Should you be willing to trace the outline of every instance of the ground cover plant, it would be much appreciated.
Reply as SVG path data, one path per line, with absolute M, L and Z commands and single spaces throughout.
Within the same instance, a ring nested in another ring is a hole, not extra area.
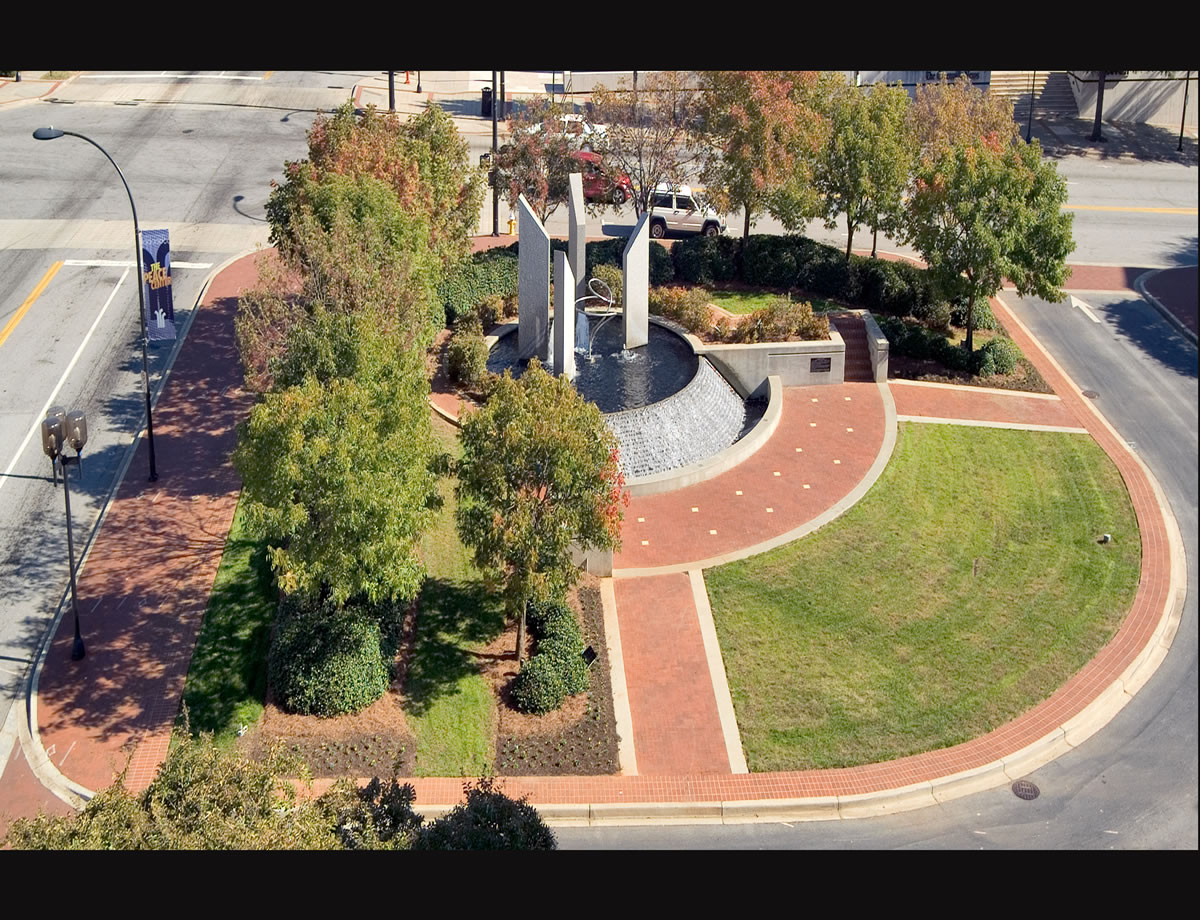
M 276 594 L 267 554 L 267 542 L 248 527 L 244 509 L 239 502 L 191 660 L 182 702 L 196 731 L 212 732 L 218 744 L 231 744 L 241 727 L 255 724 L 262 713 L 267 680 L 266 660 L 272 622 L 276 613 Z
M 1091 438 L 1081 435 L 904 423 L 890 464 L 861 503 L 811 536 L 765 554 L 706 571 L 705 576 L 747 761 L 754 772 L 839 767 L 883 761 L 953 745 L 983 735 L 1046 698 L 1098 652 L 1115 632 L 1130 606 L 1140 574 L 1140 538 L 1127 493 L 1116 468 Z M 1112 543 L 1097 543 L 1101 533 L 1112 533 Z

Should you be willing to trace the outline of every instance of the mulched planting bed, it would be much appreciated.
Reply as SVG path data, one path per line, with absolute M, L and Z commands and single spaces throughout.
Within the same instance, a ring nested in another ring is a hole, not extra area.
M 1019 359 L 1015 371 L 1009 375 L 974 376 L 965 371 L 956 371 L 948 369 L 938 362 L 930 359 L 917 359 L 905 356 L 888 355 L 888 376 L 892 378 L 983 387 L 1027 392 L 1053 394 L 1053 390 L 1033 365 L 1024 358 Z
M 488 645 L 473 654 L 497 697 L 497 742 L 493 762 L 496 775 L 593 775 L 618 773 L 617 739 L 598 578 L 585 575 L 568 600 L 580 615 L 585 644 L 593 646 L 598 656 L 590 668 L 590 691 L 569 698 L 559 710 L 540 716 L 521 713 L 511 705 L 507 688 L 518 670 L 515 652 L 516 624 L 510 625 Z M 406 623 L 406 639 L 396 661 L 398 678 L 380 700 L 356 714 L 327 718 L 286 713 L 275 701 L 269 689 L 262 719 L 237 742 L 237 748 L 250 757 L 261 758 L 277 742 L 303 756 L 315 777 L 415 776 L 416 740 L 404 715 L 402 685 L 406 651 L 411 645 L 412 622 Z M 533 653 L 534 641 L 527 635 L 526 656 Z
M 516 710 L 508 699 L 507 686 L 517 671 L 515 660 L 509 660 L 501 681 L 495 683 L 500 697 L 495 768 L 499 775 L 592 775 L 617 773 L 619 769 L 616 729 L 598 578 L 585 576 L 570 596 L 570 606 L 579 613 L 585 645 L 591 645 L 598 656 L 590 668 L 590 688 L 588 692 L 569 698 L 559 710 L 540 716 L 525 714 Z M 510 651 L 515 642 L 515 629 L 505 635 Z

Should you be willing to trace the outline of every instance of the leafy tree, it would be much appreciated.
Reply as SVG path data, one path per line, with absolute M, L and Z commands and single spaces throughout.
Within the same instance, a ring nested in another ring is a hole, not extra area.
M 563 130 L 562 117 L 572 111 L 569 107 L 548 97 L 539 97 L 522 106 L 510 121 L 511 133 L 509 141 L 498 151 L 496 165 L 502 190 L 510 207 L 516 209 L 519 196 L 523 194 L 531 207 L 544 223 L 559 206 L 569 201 L 569 174 L 580 169 L 571 154 L 579 149 L 579 139 Z
M 647 74 L 632 84 L 623 77 L 614 90 L 598 83 L 592 90 L 593 109 L 591 117 L 594 124 L 603 124 L 606 128 L 595 138 L 595 147 L 610 169 L 628 174 L 634 187 L 633 203 L 638 217 L 647 211 L 654 188 L 661 183 L 681 184 L 700 154 L 695 132 L 694 89 L 688 85 L 688 74 L 682 71 L 660 71 Z
M 623 503 L 629 502 L 618 463 L 616 438 L 605 424 L 598 408 L 581 397 L 565 376 L 551 377 L 535 359 L 517 381 L 508 372 L 498 380 L 486 406 L 465 416 L 460 431 L 462 457 L 458 465 L 458 528 L 464 544 L 473 549 L 477 566 L 500 571 L 505 583 L 506 608 L 518 624 L 517 659 L 524 657 L 525 607 L 530 599 L 565 587 L 579 577 L 570 555 L 571 543 L 598 548 L 618 547 Z
M 949 83 L 943 73 L 940 82 L 918 85 L 910 111 L 912 128 L 921 157 L 936 159 L 941 153 L 957 144 L 970 146 L 984 144 L 998 151 L 1019 139 L 1019 127 L 1013 119 L 1012 104 L 1000 96 L 986 93 L 974 86 L 967 75 L 962 75 L 953 83 Z
M 250 760 L 214 744 L 209 736 L 195 738 L 182 731 L 151 784 L 135 796 L 124 787 L 124 774 L 112 786 L 98 793 L 77 815 L 16 820 L 10 829 L 6 843 L 15 849 L 83 850 L 234 849 L 326 849 L 338 843 L 325 816 L 298 797 L 295 785 L 287 776 L 307 777 L 304 765 L 277 748 L 262 762 Z
M 303 201 L 291 214 L 281 262 L 261 262 L 259 284 L 240 298 L 236 329 L 248 387 L 260 393 L 271 387 L 275 365 L 283 356 L 287 340 L 297 328 L 310 324 L 318 303 L 325 312 L 346 316 L 366 311 L 393 340 L 394 349 L 426 348 L 446 320 L 435 291 L 441 268 L 431 247 L 428 220 L 418 211 L 405 213 L 391 188 L 373 177 L 331 174 L 321 181 L 297 178 L 295 188 L 303 188 Z
M 863 223 L 871 227 L 877 240 L 878 229 L 895 230 L 901 226 L 903 195 L 910 178 L 915 153 L 907 120 L 909 97 L 902 85 L 876 84 L 866 93 L 854 86 L 842 83 L 833 87 L 828 104 L 832 128 L 816 173 L 815 186 L 823 197 L 825 224 L 828 229 L 835 229 L 839 214 L 845 214 L 848 229 L 846 257 L 849 261 L 855 232 Z
M 516 801 L 500 792 L 492 778 L 482 778 L 477 785 L 464 784 L 466 801 L 425 827 L 415 842 L 414 850 L 552 850 L 558 848 L 554 833 L 544 822 L 534 807 L 528 804 L 526 796 Z
M 274 185 L 267 207 L 272 241 L 287 258 L 295 246 L 292 223 L 314 187 L 331 173 L 353 177 L 370 176 L 392 188 L 402 212 L 423 214 L 428 219 L 431 249 L 444 268 L 449 268 L 470 254 L 470 236 L 476 224 L 484 192 L 480 171 L 470 163 L 468 147 L 448 115 L 435 105 L 403 123 L 393 114 L 383 114 L 370 105 L 363 116 L 356 116 L 349 102 L 329 116 L 319 115 L 309 133 L 309 159 L 285 163 L 285 182 Z
M 825 142 L 829 125 L 820 111 L 818 88 L 824 84 L 816 71 L 704 71 L 698 75 L 702 92 L 697 101 L 699 126 L 704 141 L 701 178 L 714 205 L 723 213 L 741 207 L 745 216 L 743 239 L 747 238 L 755 216 L 767 210 L 774 194 L 787 188 L 793 200 L 807 193 L 815 154 Z M 811 206 L 793 201 L 790 211 L 804 213 L 811 211 Z
M 968 352 L 972 352 L 976 302 L 994 295 L 1007 278 L 1022 296 L 1032 294 L 1050 301 L 1060 300 L 1067 273 L 1066 259 L 1074 248 L 1071 230 L 1073 216 L 1061 209 L 1067 198 L 1066 184 L 1051 163 L 1041 161 L 1041 145 L 1036 141 L 995 150 L 988 144 L 969 146 L 958 143 L 934 159 L 923 160 L 917 171 L 914 190 L 909 203 L 911 235 L 946 297 L 966 304 Z
M 387 347 L 389 339 L 376 333 L 369 317 L 333 317 L 327 328 L 343 335 L 316 336 L 288 355 L 296 362 L 287 375 L 296 377 L 305 362 L 301 355 L 311 352 L 316 369 L 284 388 L 266 394 L 241 429 L 233 461 L 243 479 L 250 516 L 271 539 L 271 563 L 282 589 L 311 599 L 330 598 L 337 604 L 362 593 L 371 601 L 409 599 L 418 589 L 424 572 L 416 554 L 420 536 L 430 519 L 429 503 L 437 480 L 430 468 L 435 449 L 426 399 L 428 388 L 420 351 L 398 352 L 389 361 L 361 356 Z M 336 346 L 337 339 L 361 343 L 358 348 Z M 360 368 L 358 376 L 341 375 Z

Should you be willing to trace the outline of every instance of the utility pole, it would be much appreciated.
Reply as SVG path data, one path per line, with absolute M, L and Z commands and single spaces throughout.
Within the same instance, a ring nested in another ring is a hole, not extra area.
M 394 71 L 388 71 L 388 86 L 389 108 L 389 112 L 394 113 L 395 111 L 395 94 Z
M 500 73 L 499 98 L 499 103 L 501 107 L 499 116 L 501 120 L 506 119 L 507 115 L 506 102 L 505 79 L 505 71 L 501 70 Z
M 497 83 L 497 70 L 492 70 L 492 105 L 491 109 L 492 123 L 492 199 L 493 223 L 492 236 L 498 236 L 499 189 L 495 171 L 498 153 L 498 129 L 496 95 Z

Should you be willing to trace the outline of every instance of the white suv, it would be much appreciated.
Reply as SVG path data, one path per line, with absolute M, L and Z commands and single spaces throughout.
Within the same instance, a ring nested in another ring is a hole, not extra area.
M 682 233 L 716 236 L 724 232 L 726 228 L 725 222 L 715 210 L 699 202 L 689 186 L 678 186 L 658 185 L 650 198 L 650 235 L 657 239 L 663 238 L 668 231 Z

